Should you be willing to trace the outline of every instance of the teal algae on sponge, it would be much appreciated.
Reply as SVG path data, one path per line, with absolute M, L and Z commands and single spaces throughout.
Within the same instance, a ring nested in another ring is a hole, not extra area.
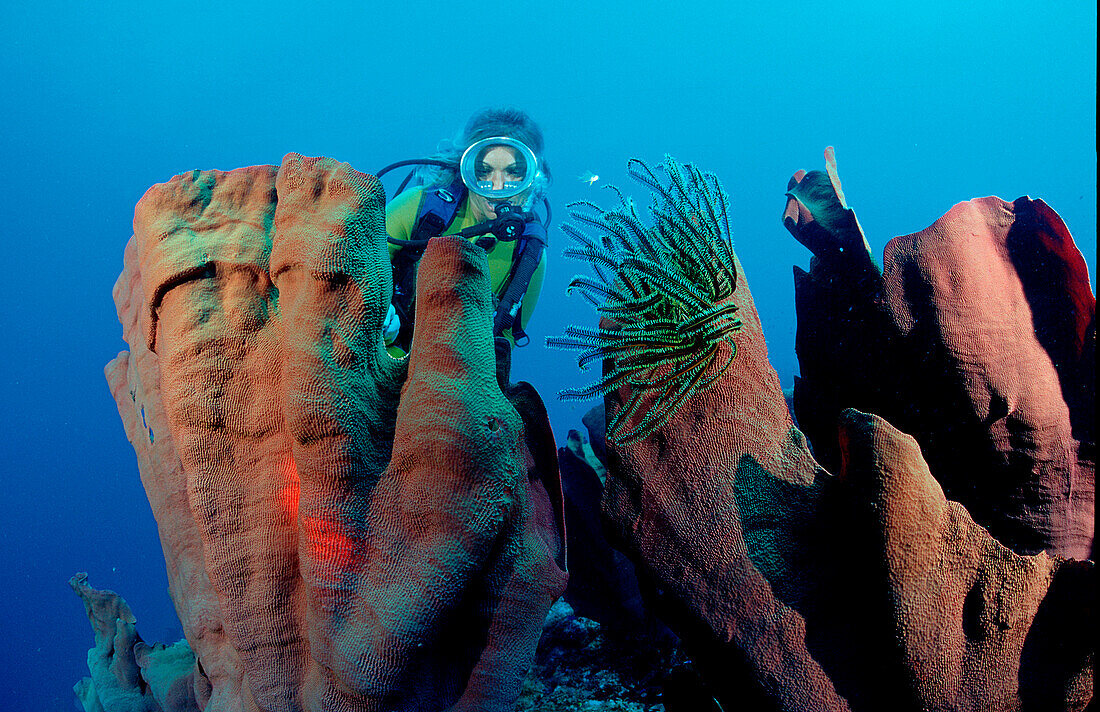
M 718 379 L 738 352 L 732 335 L 741 328 L 737 305 L 730 299 L 737 285 L 737 269 L 730 236 L 727 196 L 716 177 L 668 156 L 658 169 L 666 175 L 663 180 L 645 161 L 630 159 L 627 173 L 652 192 L 651 221 L 644 219 L 633 202 L 612 186 L 619 198 L 619 205 L 606 211 L 590 201 L 570 204 L 571 222 L 562 226 L 574 243 L 563 251 L 563 256 L 589 262 L 596 276 L 575 276 L 570 285 L 595 306 L 602 320 L 597 328 L 569 325 L 563 337 L 548 337 L 548 346 L 582 351 L 577 360 L 582 369 L 595 360 L 603 359 L 606 371 L 600 380 L 587 387 L 562 391 L 561 398 L 590 399 L 624 386 L 629 388 L 629 401 L 608 424 L 608 437 L 619 445 L 644 438 L 655 432 L 688 397 Z
M 529 666 L 547 610 L 564 588 L 561 493 L 550 427 L 534 389 L 500 382 L 490 326 L 491 303 L 485 252 L 460 238 L 433 240 L 422 257 L 418 325 L 409 358 L 395 361 L 385 350 L 380 331 L 391 291 L 382 188 L 376 179 L 330 159 L 287 155 L 281 165 L 186 173 L 150 189 L 135 209 L 135 229 L 114 294 L 129 347 L 105 368 L 159 528 L 172 596 L 195 659 L 190 681 L 197 709 L 346 710 L 510 709 Z

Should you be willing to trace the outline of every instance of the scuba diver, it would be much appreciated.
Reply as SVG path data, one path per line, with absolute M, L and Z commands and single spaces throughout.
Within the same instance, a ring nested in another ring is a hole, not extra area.
M 498 350 L 527 345 L 529 340 L 524 330 L 538 299 L 545 272 L 544 259 L 550 213 L 545 191 L 551 177 L 543 156 L 542 131 L 526 113 L 513 109 L 485 109 L 474 114 L 456 141 L 445 141 L 431 158 L 395 162 L 375 174 L 380 177 L 394 168 L 410 165 L 419 167 L 407 176 L 386 208 L 386 222 L 393 273 L 394 295 L 383 331 L 389 352 L 397 358 L 406 355 L 411 344 L 415 314 L 415 290 L 417 265 L 431 237 L 459 234 L 474 241 L 486 251 L 494 302 L 493 332 Z M 537 202 L 545 205 L 545 220 L 534 211 Z

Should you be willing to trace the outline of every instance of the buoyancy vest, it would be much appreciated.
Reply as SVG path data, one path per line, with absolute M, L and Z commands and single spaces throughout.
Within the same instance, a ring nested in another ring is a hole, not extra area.
M 544 253 L 547 238 L 545 228 L 537 220 L 526 223 L 523 234 L 519 236 L 513 249 L 509 273 L 494 296 L 493 334 L 498 337 L 510 330 L 513 342 L 519 347 L 529 343 L 529 338 L 522 328 L 523 300 Z M 424 240 L 440 235 L 453 223 L 460 207 L 469 195 L 464 183 L 459 179 L 448 186 L 424 189 L 409 240 Z M 401 324 L 396 342 L 406 353 L 411 344 L 415 312 L 415 292 L 417 265 L 425 249 L 425 245 L 405 245 L 392 254 L 394 294 L 393 304 Z M 488 235 L 477 243 L 490 250 L 496 239 Z

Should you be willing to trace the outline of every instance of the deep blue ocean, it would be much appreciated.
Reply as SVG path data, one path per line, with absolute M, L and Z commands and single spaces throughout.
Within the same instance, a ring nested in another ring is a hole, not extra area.
M 125 346 L 111 296 L 137 201 L 149 186 L 190 170 L 279 163 L 286 152 L 330 156 L 369 173 L 393 161 L 426 155 L 484 106 L 511 105 L 528 111 L 543 127 L 554 181 L 550 196 L 559 223 L 570 200 L 613 202 L 607 182 L 646 199 L 624 170 L 629 157 L 658 162 L 667 153 L 718 174 L 730 196 L 733 236 L 783 387 L 797 374 L 792 265 L 808 266 L 810 254 L 780 224 L 787 182 L 794 170 L 824 168 L 823 149 L 834 145 L 843 188 L 878 258 L 890 238 L 924 229 L 957 202 L 984 195 L 1041 197 L 1062 216 L 1085 256 L 1096 288 L 1096 9 L 1093 2 L 786 3 L 672 2 L 521 3 L 405 3 L 283 3 L 183 3 L 43 2 L 7 4 L 0 27 L 0 152 L 9 166 L 0 173 L 0 239 L 8 266 L 0 291 L 4 367 L 0 375 L 0 573 L 0 710 L 69 711 L 93 638 L 80 601 L 66 584 L 73 572 L 88 571 L 92 586 L 119 591 L 131 605 L 145 640 L 170 642 L 180 638 L 154 521 L 102 369 Z M 557 402 L 556 391 L 594 378 L 577 372 L 573 353 L 546 350 L 542 341 L 572 323 L 593 323 L 593 312 L 579 296 L 565 297 L 565 285 L 583 265 L 561 259 L 564 234 L 552 228 L 548 278 L 529 327 L 533 344 L 514 353 L 513 379 L 533 382 L 547 403 L 559 443 L 590 406 Z M 600 176 L 592 186 L 578 179 L 588 171 Z

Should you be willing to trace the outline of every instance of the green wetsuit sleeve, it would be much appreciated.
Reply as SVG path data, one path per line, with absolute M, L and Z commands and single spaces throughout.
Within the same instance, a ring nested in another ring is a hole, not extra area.
M 386 206 L 386 231 L 389 237 L 400 240 L 410 240 L 414 228 L 422 196 L 422 189 L 416 188 L 404 192 L 392 199 Z M 395 253 L 400 247 L 391 243 L 388 246 L 391 259 Z

